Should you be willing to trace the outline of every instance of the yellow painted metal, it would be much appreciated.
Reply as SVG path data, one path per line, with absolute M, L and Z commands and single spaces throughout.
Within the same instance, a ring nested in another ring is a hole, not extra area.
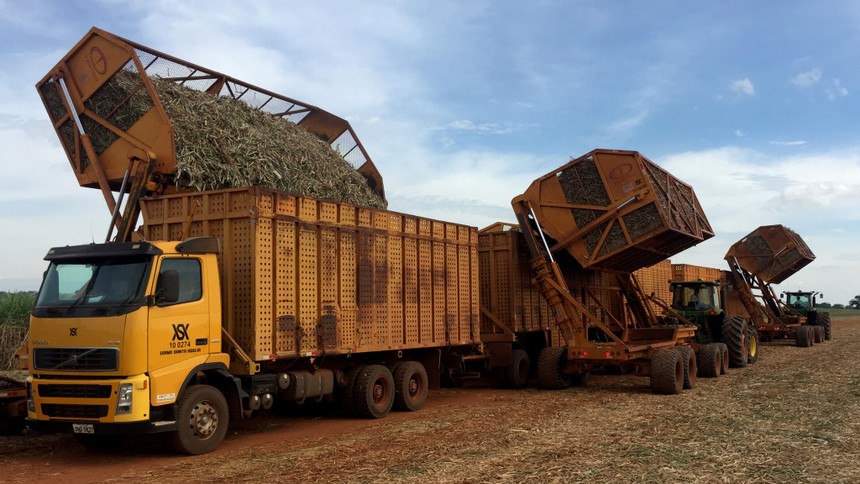
M 212 235 L 222 240 L 221 269 L 224 326 L 254 361 L 309 356 L 473 344 L 479 343 L 478 318 L 477 230 L 469 227 L 402 214 L 294 196 L 257 187 L 160 196 L 143 200 L 144 234 L 148 240 L 179 240 L 191 214 L 189 235 Z

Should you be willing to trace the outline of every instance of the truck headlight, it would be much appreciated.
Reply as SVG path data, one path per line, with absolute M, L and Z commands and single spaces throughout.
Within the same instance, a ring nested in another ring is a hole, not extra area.
M 132 412 L 133 394 L 133 384 L 129 383 L 122 383 L 119 387 L 117 398 L 117 403 L 116 414 L 126 414 Z

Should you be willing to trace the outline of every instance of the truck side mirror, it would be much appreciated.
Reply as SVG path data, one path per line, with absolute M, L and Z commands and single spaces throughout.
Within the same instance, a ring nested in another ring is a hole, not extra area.
M 156 285 L 155 300 L 156 304 L 160 305 L 165 304 L 171 304 L 177 302 L 179 298 L 179 274 L 177 270 L 165 270 L 160 274 Z

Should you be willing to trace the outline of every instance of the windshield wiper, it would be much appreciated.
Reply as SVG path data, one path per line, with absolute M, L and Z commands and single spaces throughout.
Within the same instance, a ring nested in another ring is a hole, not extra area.
M 67 314 L 74 308 L 79 304 L 83 302 L 89 294 L 93 286 L 99 272 L 101 268 L 101 265 L 95 267 L 95 269 L 90 279 L 84 289 L 81 295 L 72 302 L 66 309 Z

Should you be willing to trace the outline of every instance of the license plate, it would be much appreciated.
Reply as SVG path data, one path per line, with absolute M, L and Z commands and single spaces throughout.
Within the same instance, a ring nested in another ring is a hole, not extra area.
M 73 424 L 73 432 L 77 434 L 94 434 L 94 426 L 91 424 Z

